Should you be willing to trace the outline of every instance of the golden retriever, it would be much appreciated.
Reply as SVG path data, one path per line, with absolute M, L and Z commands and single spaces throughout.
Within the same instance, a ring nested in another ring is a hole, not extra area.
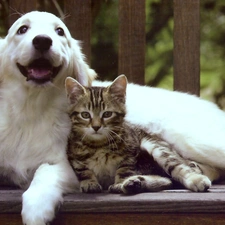
M 67 161 L 66 150 L 67 142 L 67 138 L 70 131 L 70 121 L 66 112 L 66 105 L 67 101 L 64 86 L 64 81 L 67 76 L 73 76 L 85 85 L 90 85 L 96 74 L 86 64 L 78 42 L 72 38 L 65 24 L 58 18 L 52 14 L 43 12 L 31 12 L 24 15 L 15 22 L 9 30 L 8 34 L 5 38 L 0 40 L 0 159 L 0 175 L 10 179 L 10 181 L 23 188 L 27 189 L 23 195 L 22 218 L 24 224 L 28 225 L 45 224 L 53 219 L 55 209 L 62 200 L 63 193 L 74 190 L 77 180 Z
M 50 13 L 40 12 L 32 12 L 24 15 L 13 24 L 5 38 L 0 40 L 0 175 L 8 179 L 15 184 L 26 189 L 23 195 L 22 215 L 23 223 L 27 225 L 44 225 L 53 219 L 55 209 L 63 200 L 63 194 L 73 191 L 77 186 L 78 182 L 67 160 L 66 153 L 67 138 L 70 131 L 70 121 L 66 112 L 67 103 L 64 85 L 65 77 L 70 76 L 75 77 L 80 83 L 87 86 L 91 84 L 97 74 L 86 64 L 77 41 L 72 38 L 64 23 L 58 18 Z M 187 94 L 129 84 L 127 90 L 127 121 L 140 126 L 148 132 L 157 134 L 171 145 L 182 157 L 198 162 L 203 173 L 210 179 L 208 184 L 203 180 L 196 179 L 186 184 L 187 188 L 196 191 L 205 190 L 205 186 L 210 187 L 210 182 L 223 177 L 225 169 L 225 113 L 214 104 Z M 151 147 L 143 143 L 143 147 L 156 157 Z M 103 82 L 94 81 L 94 85 L 108 85 L 108 82 Z

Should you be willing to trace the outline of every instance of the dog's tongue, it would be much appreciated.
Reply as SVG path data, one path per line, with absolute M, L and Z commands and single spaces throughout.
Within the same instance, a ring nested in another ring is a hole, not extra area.
M 30 80 L 51 80 L 52 70 L 49 68 L 29 68 L 28 70 L 28 74 L 27 79 Z

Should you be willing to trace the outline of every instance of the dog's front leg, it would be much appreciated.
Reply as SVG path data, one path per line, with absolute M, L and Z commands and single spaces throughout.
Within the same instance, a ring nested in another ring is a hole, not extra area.
M 72 169 L 67 161 L 52 165 L 48 164 L 42 164 L 37 170 L 31 183 L 29 188 L 24 193 L 22 197 L 23 201 L 22 210 L 22 219 L 24 224 L 29 225 L 43 225 L 47 224 L 53 220 L 55 215 L 55 212 L 63 202 L 63 194 L 70 192 L 78 186 L 78 182 Z

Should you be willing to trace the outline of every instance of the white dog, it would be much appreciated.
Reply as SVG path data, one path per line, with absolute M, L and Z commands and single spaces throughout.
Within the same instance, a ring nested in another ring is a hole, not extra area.
M 213 103 L 201 99 L 195 96 L 189 94 L 155 88 L 146 87 L 134 84 L 129 84 L 127 88 L 127 96 L 126 103 L 127 111 L 126 120 L 134 124 L 141 125 L 143 129 L 150 133 L 156 134 L 169 143 L 184 158 L 198 162 L 203 173 L 212 181 L 225 178 L 225 113 L 221 110 Z M 192 183 L 185 186 L 188 188 L 197 191 L 201 191 L 203 185 L 210 186 L 210 185 L 202 184 L 202 180 L 197 179 Z M 142 147 L 146 149 L 150 154 L 153 154 L 151 147 L 143 142 Z M 104 82 L 94 81 L 94 85 L 109 85 L 109 82 Z
M 7 177 L 14 183 L 23 188 L 28 188 L 23 195 L 23 200 L 22 213 L 23 223 L 27 225 L 38 225 L 45 224 L 53 219 L 55 209 L 62 200 L 62 195 L 69 191 L 74 190 L 77 180 L 67 161 L 66 153 L 67 139 L 70 129 L 70 121 L 66 112 L 66 97 L 64 83 L 66 76 L 72 76 L 76 78 L 85 85 L 90 85 L 95 76 L 95 72 L 88 67 L 81 52 L 77 41 L 72 38 L 68 30 L 62 21 L 52 14 L 41 12 L 32 12 L 24 15 L 13 24 L 5 38 L 0 41 L 0 175 Z
M 76 188 L 77 180 L 67 161 L 66 152 L 67 137 L 70 130 L 70 123 L 66 111 L 66 98 L 64 88 L 64 81 L 67 76 L 75 76 L 82 85 L 89 85 L 95 77 L 95 72 L 88 67 L 84 60 L 77 42 L 71 36 L 68 30 L 61 20 L 51 14 L 42 12 L 31 12 L 23 16 L 14 23 L 5 39 L 0 40 L 0 174 L 8 178 L 17 185 L 28 189 L 24 192 L 22 213 L 23 223 L 29 225 L 43 225 L 52 220 L 54 216 L 54 210 L 62 200 L 62 195 Z M 135 124 L 139 124 L 149 132 L 154 132 L 170 143 L 184 157 L 202 163 L 202 170 L 212 181 L 218 179 L 225 173 L 225 114 L 213 104 L 190 95 L 130 84 L 127 91 L 127 103 L 128 113 L 126 119 Z M 95 82 L 95 85 L 106 85 L 99 82 Z

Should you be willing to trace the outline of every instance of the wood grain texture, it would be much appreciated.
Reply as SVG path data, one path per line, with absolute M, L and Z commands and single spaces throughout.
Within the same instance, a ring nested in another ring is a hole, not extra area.
M 138 225 L 136 224 L 145 225 L 190 225 L 225 225 L 225 214 L 182 214 L 178 213 L 174 214 L 168 214 L 162 213 L 158 214 L 150 213 L 152 214 L 142 213 L 112 213 L 94 214 L 88 213 L 82 214 L 60 213 L 51 225 Z M 20 214 L 0 214 L 0 224 L 5 225 L 22 225 Z
M 53 224 L 56 225 L 69 225 L 73 224 L 86 225 L 136 225 L 138 222 L 142 225 L 156 224 L 163 225 L 211 225 L 209 224 L 218 225 L 225 224 L 225 185 L 213 185 L 207 193 L 194 193 L 184 189 L 176 190 L 170 190 L 154 193 L 145 193 L 129 196 L 105 193 L 97 194 L 84 194 L 78 193 L 65 196 L 65 201 Z M 22 190 L 2 189 L 0 192 L 0 224 L 13 225 L 21 224 L 21 218 L 20 214 L 22 206 L 21 201 Z
M 186 92 L 194 94 L 199 95 L 200 89 L 200 0 L 190 0 L 186 1 L 182 0 L 174 0 L 174 63 L 174 89 L 180 91 Z
M 83 52 L 86 56 L 87 57 L 87 61 L 90 62 L 91 54 L 91 46 L 90 42 L 92 25 L 92 0 L 84 0 L 80 1 L 80 0 L 76 1 L 66 0 L 64 2 L 64 9 L 65 15 L 69 15 L 67 16 L 69 17 L 65 18 L 65 22 L 71 33 L 74 38 L 81 41 Z
M 119 74 L 125 74 L 130 82 L 132 82 L 140 84 L 144 84 L 144 79 L 145 57 L 145 0 L 120 0 L 119 3 L 119 70 Z
M 53 224 L 54 225 L 69 225 L 73 224 L 86 225 L 138 225 L 136 224 L 145 225 L 224 225 L 225 221 L 225 215 L 221 214 L 214 215 L 210 214 L 207 215 L 203 214 L 145 214 L 147 213 L 139 214 L 135 213 L 131 214 L 124 214 L 126 213 L 118 214 L 119 213 L 113 214 L 114 213 L 108 214 L 91 214 L 79 214 L 75 215 L 67 214 L 61 214 Z
M 79 194 L 66 196 L 64 204 L 62 210 L 64 212 L 74 212 L 79 213 L 83 212 L 106 213 L 110 212 L 113 213 L 170 213 L 225 213 L 225 196 L 221 195 L 221 192 L 214 192 L 212 188 L 209 192 L 205 193 L 194 193 L 187 191 L 166 191 L 154 193 L 144 193 L 136 195 L 130 196 L 117 195 L 109 194 L 81 195 Z
M 128 196 L 124 195 L 104 193 L 96 194 L 86 194 L 78 193 L 66 195 L 64 199 L 64 203 L 61 209 L 61 213 L 134 213 L 204 213 L 225 213 L 225 185 L 213 185 L 208 192 L 200 193 L 192 192 L 184 189 L 176 190 L 169 190 L 153 193 L 144 193 Z M 20 213 L 21 209 L 21 200 L 22 190 L 10 190 L 0 190 L 0 213 Z M 172 207 L 168 207 L 169 204 Z

